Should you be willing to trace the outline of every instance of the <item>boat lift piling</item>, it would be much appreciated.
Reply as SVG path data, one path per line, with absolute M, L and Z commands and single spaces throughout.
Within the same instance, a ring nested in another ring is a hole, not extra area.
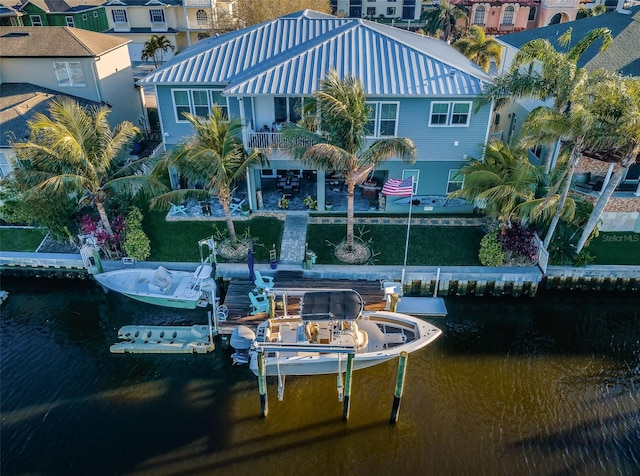
M 258 382 L 260 397 L 260 414 L 264 419 L 268 414 L 268 405 L 267 386 L 266 377 L 265 362 L 265 358 L 264 354 L 262 350 L 258 350 Z
M 408 357 L 408 353 L 405 351 L 401 352 L 399 357 L 397 377 L 393 402 L 390 420 L 390 424 L 395 424 L 398 419 L 400 405 L 402 396 L 406 373 L 406 365 Z

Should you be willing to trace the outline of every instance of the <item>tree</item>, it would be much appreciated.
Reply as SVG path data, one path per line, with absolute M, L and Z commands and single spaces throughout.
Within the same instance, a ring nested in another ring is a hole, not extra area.
M 313 132 L 303 126 L 291 125 L 284 128 L 285 137 L 297 138 L 314 145 L 291 148 L 288 152 L 295 158 L 320 169 L 341 171 L 347 187 L 347 224 L 346 251 L 351 252 L 354 248 L 354 196 L 355 186 L 364 182 L 375 168 L 384 161 L 396 156 L 406 162 L 414 163 L 416 159 L 416 150 L 412 140 L 405 138 L 386 138 L 377 140 L 367 148 L 366 130 L 369 114 L 364 87 L 361 81 L 351 76 L 340 79 L 336 71 L 332 69 L 325 79 L 320 82 L 320 90 L 314 94 L 320 120 L 314 129 L 322 132 Z
M 268 21 L 293 12 L 309 9 L 323 13 L 332 13 L 331 3 L 327 0 L 263 0 L 259 2 L 251 0 L 240 0 L 236 2 L 234 10 L 235 15 L 238 19 L 240 24 L 244 27 Z
M 249 153 L 244 147 L 242 140 L 242 123 L 237 119 L 228 119 L 220 108 L 215 107 L 206 119 L 185 113 L 184 117 L 190 122 L 194 129 L 194 134 L 185 140 L 165 157 L 161 166 L 165 170 L 172 167 L 194 184 L 203 184 L 203 188 L 183 189 L 174 190 L 154 198 L 151 203 L 152 208 L 167 207 L 171 201 L 181 201 L 187 198 L 207 199 L 213 197 L 218 199 L 223 208 L 226 219 L 230 239 L 233 244 L 238 242 L 230 209 L 230 205 L 235 184 L 246 176 L 247 172 L 252 165 L 265 164 L 266 160 L 261 152 L 256 149 Z
M 553 99 L 552 109 L 561 113 L 567 113 L 571 107 L 572 101 L 577 89 L 587 77 L 585 69 L 577 67 L 577 63 L 586 49 L 599 39 L 603 41 L 601 51 L 607 48 L 613 39 L 609 28 L 597 28 L 590 32 L 566 52 L 557 51 L 547 39 L 537 39 L 527 42 L 516 54 L 510 71 L 495 78 L 483 93 L 474 107 L 478 108 L 492 101 L 502 101 L 506 98 L 517 97 L 534 97 L 542 100 Z M 550 147 L 542 161 L 544 171 L 548 173 L 554 148 Z M 558 38 L 560 45 L 565 47 L 571 42 L 571 28 Z M 538 63 L 539 69 L 533 66 Z
M 515 220 L 524 222 L 535 221 L 537 214 L 535 210 L 541 201 L 536 196 L 536 191 L 541 180 L 541 175 L 539 170 L 529 162 L 526 151 L 508 145 L 502 142 L 492 141 L 485 148 L 484 159 L 470 159 L 468 164 L 462 167 L 458 173 L 464 178 L 464 187 L 451 193 L 449 196 L 464 198 L 471 202 L 480 202 L 485 205 L 486 213 L 504 223 L 508 223 Z
M 611 75 L 608 79 L 600 82 L 598 91 L 591 106 L 597 113 L 600 119 L 590 131 L 590 136 L 607 137 L 609 149 L 602 145 L 594 150 L 598 155 L 608 160 L 613 160 L 617 162 L 617 168 L 602 191 L 585 226 L 576 247 L 576 251 L 580 253 L 591 236 L 609 199 L 630 167 L 640 159 L 640 82 L 634 79 L 624 78 L 618 75 Z
M 175 47 L 165 35 L 160 35 L 152 34 L 145 43 L 141 54 L 141 58 L 144 62 L 151 58 L 156 69 L 163 62 L 164 54 L 169 51 L 174 51 Z
M 101 225 L 109 236 L 114 236 L 105 207 L 105 201 L 111 196 L 134 196 L 141 192 L 153 195 L 165 189 L 162 184 L 146 173 L 154 159 L 144 158 L 128 163 L 124 159 L 128 154 L 130 141 L 139 133 L 139 129 L 128 121 L 118 124 L 112 132 L 107 119 L 110 109 L 104 106 L 84 108 L 70 98 L 50 103 L 50 118 L 38 112 L 28 123 L 30 134 L 29 141 L 13 144 L 18 156 L 12 162 L 15 179 L 28 201 L 43 199 L 65 201 L 73 195 L 77 203 L 94 205 L 99 214 Z
M 423 12 L 420 20 L 425 22 L 425 30 L 429 36 L 438 37 L 444 41 L 450 43 L 455 33 L 457 20 L 468 21 L 468 15 L 464 9 L 452 4 L 447 0 L 440 0 L 437 7 L 428 9 Z
M 498 67 L 500 63 L 502 48 L 498 42 L 494 39 L 486 36 L 484 30 L 480 27 L 476 25 L 472 25 L 464 36 L 451 45 L 472 61 L 481 67 L 485 72 L 489 71 L 492 60 Z

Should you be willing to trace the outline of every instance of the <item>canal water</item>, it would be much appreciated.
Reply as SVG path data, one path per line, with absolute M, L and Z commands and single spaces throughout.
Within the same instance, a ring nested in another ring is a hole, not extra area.
M 212 355 L 114 355 L 108 351 L 120 326 L 128 324 L 181 324 L 206 323 L 205 311 L 177 311 L 138 303 L 117 295 L 106 295 L 90 282 L 4 278 L 1 286 L 11 294 L 1 308 L 0 349 L 1 475 L 28 475 L 346 475 L 639 475 L 640 469 L 640 301 L 637 294 L 549 293 L 532 298 L 446 297 L 449 317 L 433 320 L 445 333 L 435 344 L 409 356 L 405 388 L 397 424 L 389 424 L 398 361 L 355 372 L 350 419 L 342 422 L 342 403 L 338 401 L 335 376 L 287 378 L 283 401 L 278 401 L 276 380 L 269 380 L 269 416 L 261 419 L 257 381 L 247 368 L 231 365 L 230 350 L 220 343 Z

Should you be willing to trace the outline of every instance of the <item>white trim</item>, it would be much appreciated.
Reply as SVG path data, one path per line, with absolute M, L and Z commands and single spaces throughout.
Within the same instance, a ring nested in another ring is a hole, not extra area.
M 179 115 L 177 111 L 178 104 L 177 106 L 175 99 L 175 92 L 186 92 L 188 104 L 181 104 L 179 107 L 183 108 L 186 107 L 188 108 L 190 113 L 192 113 L 191 100 L 191 95 L 189 89 L 181 88 L 180 89 L 176 88 L 177 89 L 171 89 L 171 96 L 174 115 L 175 121 L 177 123 L 186 123 L 188 122 L 186 118 L 181 118 L 181 114 Z

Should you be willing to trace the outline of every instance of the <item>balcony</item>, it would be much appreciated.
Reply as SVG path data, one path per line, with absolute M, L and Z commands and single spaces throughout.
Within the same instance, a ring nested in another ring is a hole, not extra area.
M 297 146 L 310 146 L 311 142 L 300 139 L 293 140 L 284 138 L 284 135 L 280 132 L 251 132 L 247 134 L 247 144 L 248 148 L 268 149 L 277 150 L 282 150 Z
M 201 7 L 213 8 L 214 4 L 213 0 L 184 0 L 184 3 L 183 3 L 185 7 Z

